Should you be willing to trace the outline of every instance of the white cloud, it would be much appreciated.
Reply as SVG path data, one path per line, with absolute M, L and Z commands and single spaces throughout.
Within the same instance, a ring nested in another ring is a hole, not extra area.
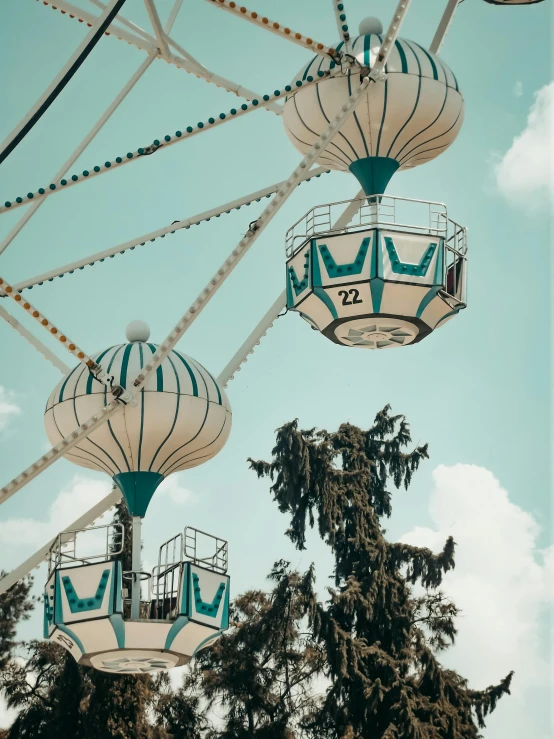
M 11 709 L 7 708 L 6 702 L 0 694 L 0 729 L 6 729 L 10 727 L 17 716 L 17 712 L 15 709 Z
M 51 506 L 46 520 L 40 520 L 31 517 L 21 518 L 10 518 L 0 522 L 0 548 L 10 549 L 14 547 L 32 545 L 39 547 L 44 544 L 57 533 L 65 528 L 108 494 L 112 488 L 109 482 L 77 475 L 71 481 L 66 489 L 62 490 Z M 111 513 L 102 518 L 107 518 L 108 523 L 111 519 Z M 102 522 L 97 521 L 97 525 Z
M 503 196 L 513 204 L 530 209 L 535 210 L 539 207 L 549 206 L 554 200 L 554 145 L 553 141 L 554 115 L 554 81 L 537 91 L 527 119 L 527 125 L 523 132 L 515 137 L 510 148 L 494 166 L 494 172 L 498 189 Z
M 8 391 L 2 386 L 0 386 L 0 431 L 5 429 L 10 419 L 14 416 L 20 414 L 21 410 L 14 400 L 14 394 L 12 391 Z
M 196 501 L 196 497 L 193 492 L 181 485 L 181 478 L 179 473 L 176 473 L 164 479 L 164 480 L 160 485 L 156 492 L 157 495 L 166 497 L 177 505 L 182 506 Z
M 452 535 L 456 543 L 456 568 L 444 577 L 444 589 L 462 611 L 457 623 L 459 631 L 455 647 L 440 659 L 469 679 L 471 686 L 480 689 L 497 682 L 511 670 L 515 671 L 511 697 L 506 697 L 488 722 L 487 739 L 543 736 L 538 726 L 533 734 L 534 717 L 529 701 L 535 688 L 546 688 L 549 678 L 548 654 L 544 648 L 541 626 L 553 597 L 554 547 L 542 552 L 537 549 L 538 525 L 531 515 L 510 501 L 508 494 L 491 472 L 481 467 L 459 464 L 451 467 L 439 466 L 433 473 L 435 487 L 432 493 L 429 511 L 434 528 L 417 527 L 402 538 L 405 542 L 439 551 L 448 535 Z
M 521 97 L 523 94 L 523 83 L 519 80 L 515 82 L 513 90 L 513 95 L 517 97 Z

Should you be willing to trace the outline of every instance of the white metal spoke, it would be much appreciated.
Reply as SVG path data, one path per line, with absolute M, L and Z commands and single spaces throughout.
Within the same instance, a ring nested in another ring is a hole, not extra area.
M 31 126 L 38 120 L 60 93 L 67 82 L 73 75 L 81 62 L 83 54 L 88 55 L 91 44 L 101 31 L 103 25 L 108 22 L 120 0 L 110 0 L 105 10 L 95 21 L 90 31 L 82 41 L 50 85 L 0 146 L 0 162 L 4 159 L 22 139 Z
M 143 0 L 146 7 L 150 21 L 152 25 L 156 38 L 158 47 L 165 61 L 169 58 L 170 54 L 167 42 L 165 38 L 158 13 L 155 5 L 154 0 Z
M 217 380 L 225 387 L 233 379 L 236 372 L 240 371 L 242 364 L 247 361 L 248 355 L 252 354 L 254 346 L 256 346 L 271 327 L 281 311 L 286 305 L 286 292 L 283 291 L 235 354 L 222 371 Z
M 95 137 L 128 94 L 145 72 L 157 56 L 153 53 L 146 59 L 142 63 L 120 92 L 114 99 L 110 105 L 56 174 L 54 176 L 53 181 L 57 182 L 61 180 L 70 168 Z M 34 202 L 21 219 L 17 222 L 8 235 L 0 245 L 0 254 L 2 254 L 12 241 L 41 206 L 45 199 L 44 198 Z
M 254 349 L 272 326 L 279 314 L 286 306 L 286 291 L 283 291 L 225 367 L 217 379 L 225 388 L 229 381 L 233 379 L 236 372 L 240 370 L 243 363 L 247 361 L 247 357 L 253 353 Z M 346 227 L 360 208 L 365 194 L 362 188 L 332 226 L 333 231 Z
M 0 305 L 0 316 L 48 360 L 58 369 L 64 374 L 68 373 L 70 368 L 66 365 L 49 349 L 8 312 Z
M 96 22 L 99 16 L 72 4 L 66 0 L 36 0 L 45 5 L 50 5 L 52 9 L 60 11 L 91 26 Z M 142 50 L 159 54 L 159 51 L 154 41 L 148 41 L 144 38 L 133 33 L 112 23 L 106 33 L 130 44 Z
M 332 0 L 338 32 L 344 43 L 344 51 L 349 54 L 350 51 L 350 34 L 344 7 L 342 0 Z
M 328 147 L 331 139 L 339 130 L 360 102 L 370 80 L 367 76 L 343 105 L 338 114 L 330 123 L 324 132 L 316 141 L 291 175 L 265 209 L 198 297 L 158 348 L 134 383 L 136 389 L 140 389 L 151 372 L 155 370 L 198 316 L 206 305 L 283 205 L 302 179 L 304 172 L 308 171 L 315 161 Z
M 462 0 L 448 0 L 447 6 L 444 12 L 430 47 L 431 52 L 438 55 L 454 17 L 456 11 L 459 5 Z
M 209 3 L 215 6 L 233 14 L 257 26 L 288 40 L 289 41 L 300 46 L 305 49 L 309 49 L 319 55 L 327 55 L 334 59 L 336 55 L 336 50 L 301 34 L 293 31 L 289 28 L 281 24 L 270 20 L 254 11 L 251 11 L 231 0 L 208 0 Z
M 3 577 L 0 581 L 0 596 L 4 593 L 11 587 L 29 574 L 43 563 L 47 556 L 50 549 L 61 533 L 78 531 L 91 525 L 121 500 L 122 496 L 118 488 L 115 485 L 110 494 L 105 497 L 85 513 L 60 532 L 20 565 Z
M 128 19 L 119 12 L 116 19 L 116 22 L 142 37 L 152 44 L 156 45 L 156 39 L 150 34 L 133 22 Z M 105 8 L 105 4 L 99 0 L 88 0 L 94 5 L 102 10 Z
M 113 171 L 143 157 L 183 141 L 259 109 L 263 107 L 266 102 L 274 102 L 286 97 L 291 92 L 291 86 L 287 85 L 281 90 L 276 90 L 271 94 L 265 94 L 259 99 L 255 98 L 249 103 L 244 103 L 237 108 L 233 108 L 229 111 L 210 118 L 205 122 L 200 122 L 193 126 L 187 126 L 171 135 L 167 134 L 159 139 L 155 139 L 151 146 L 140 147 L 136 150 L 94 166 L 78 174 L 74 174 L 41 188 L 34 192 L 30 192 L 24 197 L 18 196 L 0 206 L 0 214 L 12 211 L 31 202 L 35 203 L 46 199 L 58 193 L 80 184 L 109 171 Z M 321 77 L 304 81 L 297 87 L 304 87 L 317 84 L 318 80 L 331 75 L 327 72 L 321 72 Z
M 8 297 L 27 312 L 40 325 L 50 334 L 60 342 L 65 349 L 91 370 L 96 366 L 94 361 L 78 346 L 69 339 L 39 311 L 25 299 L 4 279 L 0 277 L 0 285 Z
M 195 59 L 193 65 L 184 60 L 170 54 L 165 61 L 194 75 L 226 90 L 234 94 L 242 97 L 241 91 L 246 89 L 222 76 L 213 73 L 201 74 L 202 66 Z M 131 33 L 125 29 L 112 25 L 105 35 L 111 35 L 149 53 L 154 52 L 158 57 L 162 58 L 156 43 Z M 50 5 L 55 10 L 59 10 L 67 14 L 71 17 L 85 22 L 90 26 L 94 24 L 98 17 L 63 0 L 36 0 L 46 6 Z M 251 97 L 245 96 L 247 100 L 259 97 L 256 93 L 250 91 Z M 267 106 L 261 105 L 275 111 L 273 103 Z M 171 44 L 170 38 L 167 42 Z
M 172 234 L 179 230 L 188 229 L 193 226 L 239 209 L 244 206 L 268 197 L 277 192 L 284 182 L 282 181 L 217 207 L 193 216 L 185 220 L 181 220 L 113 247 L 96 253 L 28 279 L 13 286 L 14 291 L 18 292 L 39 285 L 88 266 L 134 249 L 138 246 L 143 246 L 167 235 Z M 301 181 L 308 181 L 329 171 L 319 167 L 308 171 Z M 0 295 L 5 295 L 0 286 Z
M 217 382 L 224 387 L 228 385 L 254 348 L 272 325 L 286 303 L 286 293 L 283 291 L 264 316 L 250 335 L 231 359 L 217 378 Z M 18 567 L 11 572 L 0 581 L 0 594 L 27 575 L 42 563 L 56 537 L 54 538 Z M 115 487 L 111 494 L 98 503 L 74 523 L 67 527 L 66 531 L 77 530 L 90 525 L 121 499 L 121 493 Z M 333 225 L 335 229 L 341 228 L 347 225 L 359 209 L 364 190 L 360 190 L 358 194 Z
M 72 448 L 78 444 L 97 428 L 124 408 L 124 402 L 114 399 L 79 426 L 75 430 L 47 452 L 0 490 L 0 504 L 2 504 L 55 462 L 62 457 Z
M 370 79 L 377 80 L 381 78 L 390 53 L 393 47 L 410 4 L 411 0 L 400 0 L 395 11 L 393 18 L 378 53 L 373 67 L 370 73 Z

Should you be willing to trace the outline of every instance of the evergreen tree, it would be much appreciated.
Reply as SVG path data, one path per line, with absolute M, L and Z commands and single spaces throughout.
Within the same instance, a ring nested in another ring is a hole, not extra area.
M 29 594 L 33 579 L 29 578 L 17 583 L 0 596 L 0 671 L 4 669 L 12 655 L 16 644 L 15 639 L 17 626 L 20 621 L 28 619 L 33 608 L 33 602 L 30 598 Z M 1 580 L 7 573 L 0 571 Z
M 155 677 L 155 696 L 153 704 L 153 711 L 155 718 L 155 724 L 162 736 L 168 739 L 203 739 L 209 725 L 200 707 L 200 699 L 195 688 L 195 680 L 189 677 L 185 678 L 183 686 L 177 690 L 173 690 L 169 676 L 167 672 L 163 672 Z
M 421 461 L 428 457 L 426 445 L 405 451 L 412 439 L 405 417 L 391 415 L 389 405 L 377 414 L 373 426 L 367 431 L 343 423 L 336 432 L 299 430 L 296 420 L 278 429 L 272 463 L 249 460 L 258 475 L 272 478 L 271 490 L 280 510 L 290 515 L 289 536 L 298 548 L 304 550 L 307 524 L 318 527 L 320 535 L 333 550 L 335 583 L 327 605 L 318 604 L 311 610 L 310 621 L 314 640 L 325 650 L 326 673 L 332 682 L 322 706 L 313 712 L 311 736 L 350 739 L 477 739 L 487 714 L 495 709 L 498 699 L 509 690 L 512 672 L 498 684 L 481 691 L 471 690 L 462 676 L 441 666 L 435 654 L 454 641 L 456 608 L 438 589 L 444 574 L 454 567 L 454 540 L 450 537 L 438 555 L 425 548 L 386 541 L 381 521 L 391 513 L 391 485 L 407 488 Z M 426 594 L 416 599 L 412 586 L 422 584 Z
M 22 645 L 27 655 L 27 660 L 23 661 L 12 660 L 0 674 L 0 686 L 6 698 L 8 707 L 18 709 L 18 716 L 8 732 L 9 739 L 41 739 L 55 736 L 82 737 L 82 726 L 81 703 L 84 691 L 83 678 L 79 667 L 71 656 L 56 644 L 36 640 Z
M 86 703 L 85 739 L 146 739 L 152 736 L 152 728 L 148 719 L 147 711 L 154 698 L 155 683 L 149 675 L 113 675 L 89 668 L 88 675 L 91 690 Z M 132 521 L 125 502 L 121 500 L 116 506 L 113 523 L 124 524 L 124 538 L 122 551 L 119 557 L 124 572 L 132 569 L 131 559 Z M 113 547 L 114 551 L 120 548 L 120 537 L 114 537 Z M 130 610 L 124 614 L 127 619 L 130 615 Z M 129 587 L 131 581 L 125 581 Z
M 301 729 L 303 723 L 318 705 L 312 689 L 314 679 L 324 668 L 324 652 L 310 636 L 302 632 L 306 615 L 316 606 L 312 568 L 302 576 L 289 570 L 288 563 L 281 561 L 274 566 L 269 578 L 276 584 L 272 592 L 250 591 L 234 600 L 231 611 L 232 629 L 209 648 L 204 650 L 196 657 L 194 670 L 188 681 L 196 680 L 208 708 L 216 709 L 217 716 L 224 712 L 224 729 L 220 731 L 213 730 L 212 735 L 225 739 L 245 739 L 250 736 L 259 739 L 293 739 Z

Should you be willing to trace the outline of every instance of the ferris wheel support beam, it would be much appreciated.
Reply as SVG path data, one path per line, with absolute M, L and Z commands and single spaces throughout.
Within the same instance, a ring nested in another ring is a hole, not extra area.
M 207 73 L 207 70 L 193 57 L 181 47 L 170 39 L 168 35 L 170 32 L 182 4 L 182 0 L 175 0 L 174 5 L 165 27 L 161 31 L 166 42 L 170 43 L 181 55 L 191 68 L 189 71 L 196 74 Z M 133 32 L 140 35 L 161 52 L 156 39 L 133 22 L 128 19 L 120 13 L 117 18 L 118 22 L 128 28 Z M 99 8 L 104 9 L 106 4 L 98 0 L 90 0 L 90 2 Z M 170 58 L 166 58 L 162 56 L 165 60 L 173 63 Z M 160 56 L 159 52 L 156 56 Z
M 351 39 L 343 2 L 340 0 L 332 0 L 338 32 L 344 43 L 344 50 L 346 53 L 350 53 L 351 49 L 350 39 Z
M 216 379 L 218 383 L 225 386 L 234 378 L 234 374 L 246 360 L 246 358 L 271 326 L 286 303 L 286 295 L 284 290 L 250 335 Z M 56 536 L 29 558 L 2 579 L 0 581 L 0 595 L 18 581 L 27 575 L 44 561 L 50 548 L 57 537 Z M 117 487 L 112 492 L 64 530 L 65 531 L 75 531 L 90 525 L 116 504 L 121 498 L 121 493 Z M 347 225 L 360 207 L 360 198 L 364 198 L 362 189 L 333 225 L 334 229 L 339 229 Z
M 166 61 L 169 59 L 170 53 L 158 13 L 154 0 L 143 0 L 156 37 L 158 47 L 162 56 Z
M 240 91 L 248 92 L 252 96 L 243 95 L 248 99 L 259 97 L 256 93 L 252 92 L 221 76 L 210 72 L 206 73 L 202 72 L 204 68 L 195 60 L 192 64 L 171 54 L 165 61 L 187 72 L 216 85 L 238 96 L 243 97 Z M 124 29 L 112 25 L 106 33 L 149 53 L 155 52 L 157 57 L 163 58 L 155 42 L 130 33 Z M 65 0 L 42 0 L 42 4 L 46 6 L 50 5 L 52 8 L 90 25 L 94 24 L 98 17 L 84 10 L 73 5 Z M 280 114 L 279 110 L 275 110 L 274 104 L 265 105 L 261 105 L 275 113 Z M 171 46 L 172 42 L 168 37 L 168 42 Z
M 249 10 L 242 6 L 237 5 L 233 0 L 208 0 L 209 3 L 243 19 L 255 25 L 281 37 L 305 49 L 307 48 L 321 56 L 329 56 L 334 59 L 337 54 L 336 50 L 301 34 L 293 31 L 287 27 L 280 24 Z
M 271 196 L 285 183 L 282 181 L 204 212 L 195 215 L 187 219 L 174 222 L 166 226 L 118 245 L 73 262 L 64 265 L 16 284 L 12 288 L 17 292 L 37 286 L 54 279 L 104 260 L 146 244 L 182 229 L 188 229 L 193 226 L 239 209 L 254 202 Z M 308 171 L 302 181 L 308 181 L 329 171 L 320 167 Z M 5 293 L 0 289 L 0 297 L 5 297 Z
M 157 57 L 157 52 L 153 51 L 139 66 L 137 70 L 131 77 L 81 142 L 53 178 L 54 181 L 59 181 L 66 173 L 103 127 L 121 103 Z M 41 200 L 32 204 L 0 245 L 0 254 L 2 254 L 42 204 L 45 200 Z M 175 0 L 171 13 L 165 25 L 164 30 L 170 33 L 183 0 Z M 95 3 L 99 0 L 90 0 Z
M 237 109 L 233 108 L 227 113 L 221 113 L 216 116 L 208 118 L 206 122 L 199 122 L 194 126 L 187 126 L 171 135 L 167 134 L 159 139 L 155 139 L 152 144 L 107 161 L 102 165 L 97 165 L 78 174 L 75 173 L 41 188 L 36 191 L 27 193 L 25 198 L 19 196 L 0 205 L 0 214 L 12 211 L 27 204 L 41 202 L 55 194 L 80 184 L 109 171 L 113 171 L 132 162 L 183 141 L 259 109 L 266 103 L 272 103 L 286 97 L 291 90 L 291 85 L 286 85 L 283 90 L 276 90 L 271 94 L 265 94 L 258 99 L 254 98 L 250 103 L 244 103 Z M 323 78 L 333 76 L 328 72 L 322 72 L 319 76 L 314 79 L 303 81 L 296 87 L 305 87 L 314 85 Z
M 122 496 L 118 488 L 115 485 L 113 491 L 100 501 L 94 506 L 60 532 L 20 565 L 3 577 L 0 581 L 0 596 L 20 580 L 27 576 L 44 562 L 47 557 L 48 553 L 60 534 L 68 532 L 67 542 L 72 540 L 71 533 L 90 526 L 96 520 L 113 507 L 121 500 Z
M 190 326 L 283 205 L 320 155 L 325 152 L 332 138 L 340 129 L 361 101 L 370 80 L 367 76 L 348 99 L 336 116 L 317 140 L 256 221 L 252 223 L 250 229 L 217 272 L 200 295 L 194 302 L 162 343 L 133 382 L 132 388 L 127 388 L 125 401 L 133 403 L 138 393 L 152 372 L 157 368 Z M 115 398 L 89 419 L 81 425 L 33 464 L 0 490 L 0 504 L 9 498 L 83 439 L 125 406 L 121 399 Z
M 337 133 L 359 104 L 366 89 L 370 82 L 370 78 L 366 77 L 341 108 L 338 114 L 312 146 L 296 168 L 255 222 L 252 223 L 248 231 L 200 294 L 158 348 L 134 382 L 135 393 L 141 388 L 150 374 L 156 369 L 185 333 L 231 273 L 286 201 L 317 159 L 328 147 L 333 136 Z
M 144 60 L 136 71 L 110 105 L 55 175 L 54 174 L 53 181 L 57 181 L 61 180 L 70 168 L 95 137 L 128 94 L 145 72 L 156 57 L 156 53 L 151 53 L 148 58 Z M 30 219 L 42 205 L 45 199 L 41 199 L 32 203 L 22 218 L 18 221 L 4 240 L 0 245 L 0 254 L 2 254 Z
M 52 82 L 32 107 L 0 146 L 0 164 L 6 159 L 38 122 L 64 89 L 96 46 L 109 26 L 119 10 L 126 0 L 110 0 L 105 10 L 96 21 L 89 32 Z
M 459 5 L 464 0 L 448 0 L 447 6 L 444 12 L 434 37 L 430 46 L 430 51 L 435 54 L 438 55 L 454 17 L 456 11 Z
M 273 325 L 279 314 L 286 306 L 286 291 L 283 291 L 269 309 L 248 337 L 218 376 L 218 382 L 225 387 L 234 377 L 236 372 L 240 371 L 242 365 L 247 361 L 247 357 L 253 353 L 255 347 Z M 365 194 L 362 188 L 341 215 L 332 225 L 332 230 L 338 230 L 347 226 L 360 208 Z
M 47 347 L 29 331 L 7 311 L 0 305 L 0 317 L 2 318 L 24 338 L 50 362 L 65 375 L 71 369 L 66 365 Z
M 48 451 L 0 490 L 0 505 L 2 504 L 68 452 L 72 448 L 78 444 L 101 425 L 123 409 L 124 403 L 117 399 L 114 399 L 79 426 L 71 433 Z

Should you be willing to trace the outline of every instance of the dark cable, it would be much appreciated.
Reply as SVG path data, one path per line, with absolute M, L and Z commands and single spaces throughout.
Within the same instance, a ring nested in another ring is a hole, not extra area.
M 92 51 L 119 11 L 127 0 L 118 0 L 104 21 L 96 31 L 89 43 L 85 48 L 72 66 L 56 87 L 42 104 L 36 112 L 23 127 L 14 137 L 0 154 L 0 165 L 32 129 L 48 109 L 69 82 Z

